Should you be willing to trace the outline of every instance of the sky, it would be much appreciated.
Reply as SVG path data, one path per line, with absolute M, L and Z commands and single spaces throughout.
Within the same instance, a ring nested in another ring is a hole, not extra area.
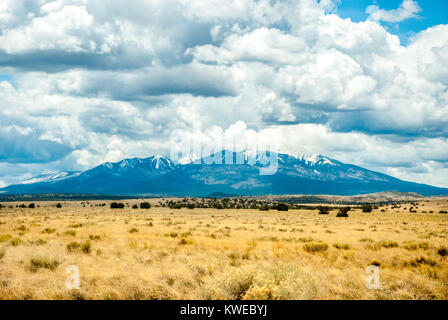
M 448 187 L 448 1 L 442 0 L 231 0 L 227 1 L 213 0 L 1 0 L 0 5 L 0 187 L 44 173 L 87 169 L 107 161 L 117 161 L 131 157 L 146 157 L 156 153 L 169 154 L 173 143 L 173 132 L 199 141 L 206 146 L 216 146 L 226 136 L 241 141 L 250 136 L 276 139 L 279 151 L 293 155 L 298 153 L 319 154 L 411 181 Z

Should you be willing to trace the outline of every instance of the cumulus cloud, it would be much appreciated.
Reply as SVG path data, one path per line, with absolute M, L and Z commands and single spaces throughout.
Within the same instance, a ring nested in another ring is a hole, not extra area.
M 376 5 L 372 5 L 367 7 L 366 11 L 369 15 L 370 19 L 380 21 L 395 23 L 403 21 L 410 18 L 415 18 L 419 16 L 417 14 L 422 11 L 416 0 L 404 0 L 401 4 L 397 9 L 389 10 L 381 9 Z
M 188 137 L 194 126 L 200 125 L 203 132 L 191 135 L 212 146 L 220 136 L 238 137 L 261 132 L 264 139 L 273 134 L 282 151 L 293 154 L 299 151 L 323 154 L 403 178 L 446 186 L 448 155 L 442 150 L 448 150 L 448 25 L 435 26 L 415 35 L 406 47 L 375 20 L 356 22 L 341 18 L 335 13 L 339 0 L 241 0 L 237 1 L 165 0 L 106 1 L 98 0 L 5 0 L 0 3 L 0 72 L 14 80 L 0 82 L 0 168 L 4 168 L 0 180 L 10 183 L 36 173 L 60 170 L 82 170 L 106 161 L 117 161 L 126 157 L 145 156 L 158 152 L 170 154 L 169 140 L 174 131 Z M 416 16 L 420 9 L 415 1 L 405 0 L 399 8 L 391 11 L 377 10 L 381 21 L 396 22 Z

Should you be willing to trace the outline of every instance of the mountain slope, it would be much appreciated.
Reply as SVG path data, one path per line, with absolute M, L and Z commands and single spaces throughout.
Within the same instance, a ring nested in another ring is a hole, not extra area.
M 83 193 L 133 195 L 143 194 L 150 195 L 201 196 L 217 193 L 240 195 L 295 194 L 318 194 L 351 195 L 389 191 L 414 192 L 424 195 L 433 195 L 448 194 L 448 189 L 399 180 L 393 177 L 318 155 L 308 156 L 301 154 L 294 156 L 269 152 L 252 153 L 247 151 L 238 152 L 222 151 L 183 165 L 173 163 L 170 159 L 159 155 L 143 159 L 128 159 L 115 163 L 106 163 L 86 171 L 39 176 L 19 184 L 0 189 L 0 193 L 16 194 L 59 193 Z

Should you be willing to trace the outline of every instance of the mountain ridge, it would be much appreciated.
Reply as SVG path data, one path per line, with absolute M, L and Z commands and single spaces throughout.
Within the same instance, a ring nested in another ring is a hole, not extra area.
M 64 193 L 89 193 L 100 194 L 180 196 L 203 196 L 216 193 L 250 196 L 273 194 L 281 195 L 292 194 L 318 194 L 351 195 L 389 191 L 414 192 L 424 195 L 439 195 L 448 194 L 448 188 L 442 188 L 405 181 L 377 172 L 319 155 L 307 156 L 301 153 L 296 156 L 266 151 L 254 153 L 244 151 L 236 152 L 224 150 L 185 164 L 177 163 L 159 154 L 145 158 L 134 158 L 124 159 L 118 162 L 107 162 L 82 172 L 62 172 L 34 177 L 20 184 L 12 185 L 0 189 L 0 193 L 11 194 Z

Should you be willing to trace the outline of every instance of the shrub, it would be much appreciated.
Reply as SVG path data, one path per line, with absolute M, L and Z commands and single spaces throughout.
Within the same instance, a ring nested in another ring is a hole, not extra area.
M 131 228 L 129 231 L 129 233 L 137 233 L 139 230 L 136 228 Z
M 91 250 L 91 245 L 90 241 L 87 240 L 87 241 L 82 244 L 81 247 L 82 252 L 86 254 L 90 254 Z
M 137 204 L 134 204 L 132 207 L 132 209 L 138 209 L 139 208 Z
M 448 214 L 448 211 L 442 210 L 438 212 L 441 214 Z
M 140 208 L 143 209 L 149 209 L 151 208 L 151 204 L 148 202 L 144 202 L 140 203 Z
M 28 241 L 29 244 L 38 246 L 47 244 L 47 241 L 42 239 L 36 239 L 38 240 L 34 240 Z
M 46 228 L 40 233 L 45 233 L 50 234 L 54 233 L 56 230 L 57 229 L 51 228 Z
M 269 211 L 269 207 L 267 206 L 262 206 L 258 209 L 261 211 Z
M 191 244 L 194 242 L 188 239 L 183 238 L 179 241 L 179 245 L 186 245 Z
M 339 208 L 339 212 L 337 213 L 336 217 L 348 217 L 348 212 L 349 212 L 351 208 L 349 207 L 342 207 L 344 208 Z
M 27 230 L 25 226 L 23 225 L 22 225 L 15 230 L 23 231 L 26 231 Z
M 369 246 L 371 248 L 375 250 L 378 250 L 382 248 L 396 248 L 399 246 L 397 242 L 393 241 L 381 240 L 383 241 L 379 241 L 374 244 Z
M 125 207 L 123 203 L 112 202 L 110 206 L 112 210 L 113 209 L 123 209 Z
M 288 211 L 289 209 L 288 205 L 283 203 L 280 203 L 276 205 L 275 208 L 276 209 L 279 211 Z
M 13 246 L 17 246 L 21 244 L 22 242 L 22 240 L 18 238 L 14 238 L 10 240 L 10 245 Z
M 100 235 L 89 235 L 89 239 L 91 240 L 95 240 L 98 241 L 102 238 L 101 237 Z
M 1 259 L 5 256 L 6 252 L 7 251 L 3 248 L 0 248 L 0 259 Z
M 68 230 L 66 231 L 62 234 L 69 236 L 76 236 L 76 231 L 72 230 Z
M 423 257 L 419 257 L 412 260 L 408 261 L 404 263 L 404 266 L 408 266 L 416 267 L 420 265 L 425 265 L 434 266 L 437 264 L 436 261 L 433 260 L 428 258 Z
M 362 212 L 363 212 L 367 213 L 372 212 L 373 208 L 372 205 L 368 204 L 364 205 L 362 207 Z
M 44 257 L 32 257 L 30 261 L 30 269 L 32 272 L 36 272 L 39 268 L 43 268 L 51 270 L 53 270 L 60 264 L 57 260 Z
M 335 243 L 333 246 L 337 249 L 346 250 L 352 249 L 350 248 L 352 247 L 348 244 Z
M 175 204 L 170 205 L 170 209 L 181 209 L 182 207 L 182 205 L 177 203 Z
M 83 226 L 83 224 L 79 223 L 73 223 L 75 224 L 70 224 L 69 227 L 74 228 L 79 228 Z
M 78 242 L 69 242 L 71 243 L 67 244 L 66 249 L 67 247 L 68 252 L 74 252 L 79 250 L 81 246 Z
M 32 203 L 28 205 L 28 208 L 32 208 L 30 209 L 35 208 L 35 204 L 33 203 Z
M 58 208 L 62 208 L 62 207 L 61 203 L 57 203 L 56 207 Z
M 448 252 L 447 248 L 443 247 L 439 248 L 437 252 L 438 252 L 439 255 L 443 257 L 447 256 Z
M 369 264 L 371 265 L 379 267 L 381 266 L 381 262 L 377 261 L 378 260 L 374 260 Z
M 0 242 L 6 242 L 12 238 L 12 236 L 8 234 L 4 234 L 6 235 L 0 235 Z
M 188 205 L 187 203 L 187 208 L 190 209 L 194 209 L 196 207 L 195 204 L 191 203 L 189 203 Z
M 303 245 L 304 250 L 311 253 L 327 251 L 328 247 L 329 246 L 325 243 L 311 243 Z
M 329 214 L 330 210 L 330 208 L 325 206 L 319 206 L 318 209 L 319 210 L 319 214 Z
M 430 246 L 431 245 L 427 242 L 420 242 L 416 243 L 412 242 L 407 242 L 402 245 L 402 246 L 404 249 L 412 251 L 415 250 L 419 249 L 428 250 Z

